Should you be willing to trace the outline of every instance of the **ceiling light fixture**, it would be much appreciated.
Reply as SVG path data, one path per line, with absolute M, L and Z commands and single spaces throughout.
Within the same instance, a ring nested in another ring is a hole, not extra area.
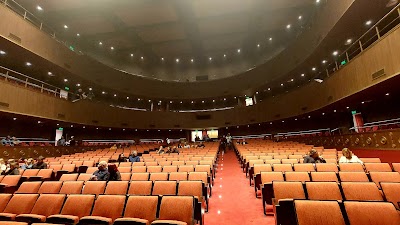
M 135 55 L 132 53 L 129 55 L 132 57 Z
M 26 62 L 26 66 L 31 66 L 32 64 L 30 62 Z
M 293 78 L 289 81 L 293 82 L 295 80 Z
M 161 58 L 162 61 L 164 61 L 164 58 Z
M 178 64 L 180 60 L 179 59 L 178 57 L 176 60 L 176 61 Z
M 77 83 L 76 86 L 79 87 L 82 85 L 79 83 Z
M 143 58 L 145 57 L 141 56 L 141 60 L 145 59 Z
M 387 96 L 388 96 L 391 94 L 389 93 L 384 94 Z
M 268 91 L 272 90 L 270 89 L 272 88 L 268 88 Z
M 291 24 L 289 24 L 285 27 L 288 29 L 292 28 L 291 27 Z
M 366 21 L 365 24 L 366 26 L 370 26 L 372 23 L 372 21 L 370 20 Z
M 272 41 L 274 39 L 271 37 L 270 36 L 269 41 Z
M 104 91 L 102 91 L 102 94 L 106 94 L 106 92 Z
M 284 86 L 283 82 L 282 84 L 281 82 L 281 86 Z
M 80 35 L 78 32 L 77 34 L 78 38 Z
M 42 7 L 38 5 L 36 8 L 38 11 L 42 11 L 44 9 Z
M 194 61 L 194 59 L 191 59 L 192 64 Z
M 126 97 L 127 100 L 129 100 L 129 97 Z
M 103 44 L 100 40 L 99 45 L 103 45 Z
M 338 55 L 338 51 L 334 51 L 332 54 L 333 56 L 337 56 Z
M 89 91 L 92 91 L 94 89 L 90 88 L 89 87 Z
M 260 47 L 260 44 L 257 44 L 257 47 Z
M 115 97 L 118 95 L 114 94 L 114 98 Z
M 346 44 L 351 44 L 352 43 L 352 39 L 347 39 L 346 42 Z
M 316 0 L 316 3 L 320 3 L 320 0 Z
M 327 63 L 327 60 L 323 60 L 322 62 L 323 64 Z
M 312 71 L 316 71 L 316 68 L 314 67 L 313 66 Z
M 237 52 L 240 53 L 241 51 L 241 49 L 237 49 Z
M 63 26 L 65 27 L 63 28 L 68 29 L 68 26 L 66 25 Z
M 5 51 L 1 50 L 0 51 L 0 55 L 5 55 L 7 53 Z
M 111 46 L 110 49 L 113 50 L 114 50 L 114 47 Z
M 50 72 L 46 73 L 50 76 L 53 76 L 52 72 Z
M 209 57 L 210 62 L 212 59 L 212 57 Z
M 300 21 L 302 18 L 301 14 L 298 18 Z
M 64 79 L 64 82 L 68 82 L 68 79 Z
M 304 77 L 306 75 L 303 73 L 302 72 L 301 77 Z

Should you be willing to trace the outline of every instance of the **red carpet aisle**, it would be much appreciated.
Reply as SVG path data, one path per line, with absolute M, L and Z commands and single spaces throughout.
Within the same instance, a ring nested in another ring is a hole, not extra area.
M 218 165 L 218 170 L 214 186 L 213 187 L 213 194 L 210 200 L 210 205 L 209 212 L 205 214 L 205 225 L 231 225 L 235 224 L 240 225 L 271 225 L 275 224 L 274 216 L 264 216 L 263 212 L 261 199 L 255 199 L 254 188 L 249 186 L 249 182 L 242 170 L 233 151 L 229 151 L 225 155 L 220 155 Z

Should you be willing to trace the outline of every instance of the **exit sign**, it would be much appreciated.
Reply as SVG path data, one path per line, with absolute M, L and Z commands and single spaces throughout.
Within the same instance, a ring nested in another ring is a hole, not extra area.
M 358 112 L 355 110 L 350 112 L 352 113 L 352 115 L 356 114 Z

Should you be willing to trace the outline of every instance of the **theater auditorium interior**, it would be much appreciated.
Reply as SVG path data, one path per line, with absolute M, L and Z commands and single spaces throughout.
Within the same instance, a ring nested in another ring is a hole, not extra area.
M 331 225 L 400 225 L 400 2 L 396 0 L 0 0 L 0 225 L 60 224 L 75 225 Z

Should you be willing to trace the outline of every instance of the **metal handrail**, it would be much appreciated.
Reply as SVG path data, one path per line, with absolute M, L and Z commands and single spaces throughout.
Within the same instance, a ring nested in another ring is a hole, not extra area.
M 355 126 L 348 129 L 350 130 L 361 129 L 365 128 L 369 128 L 377 126 L 382 126 L 391 125 L 400 124 L 400 118 L 395 118 L 397 119 L 392 119 L 381 121 L 374 122 L 368 123 L 366 123 L 362 126 Z
M 277 135 L 285 135 L 300 134 L 300 135 L 303 134 L 309 134 L 315 132 L 330 131 L 330 128 L 325 128 L 323 129 L 310 130 L 302 131 L 287 132 L 283 133 L 277 133 Z

